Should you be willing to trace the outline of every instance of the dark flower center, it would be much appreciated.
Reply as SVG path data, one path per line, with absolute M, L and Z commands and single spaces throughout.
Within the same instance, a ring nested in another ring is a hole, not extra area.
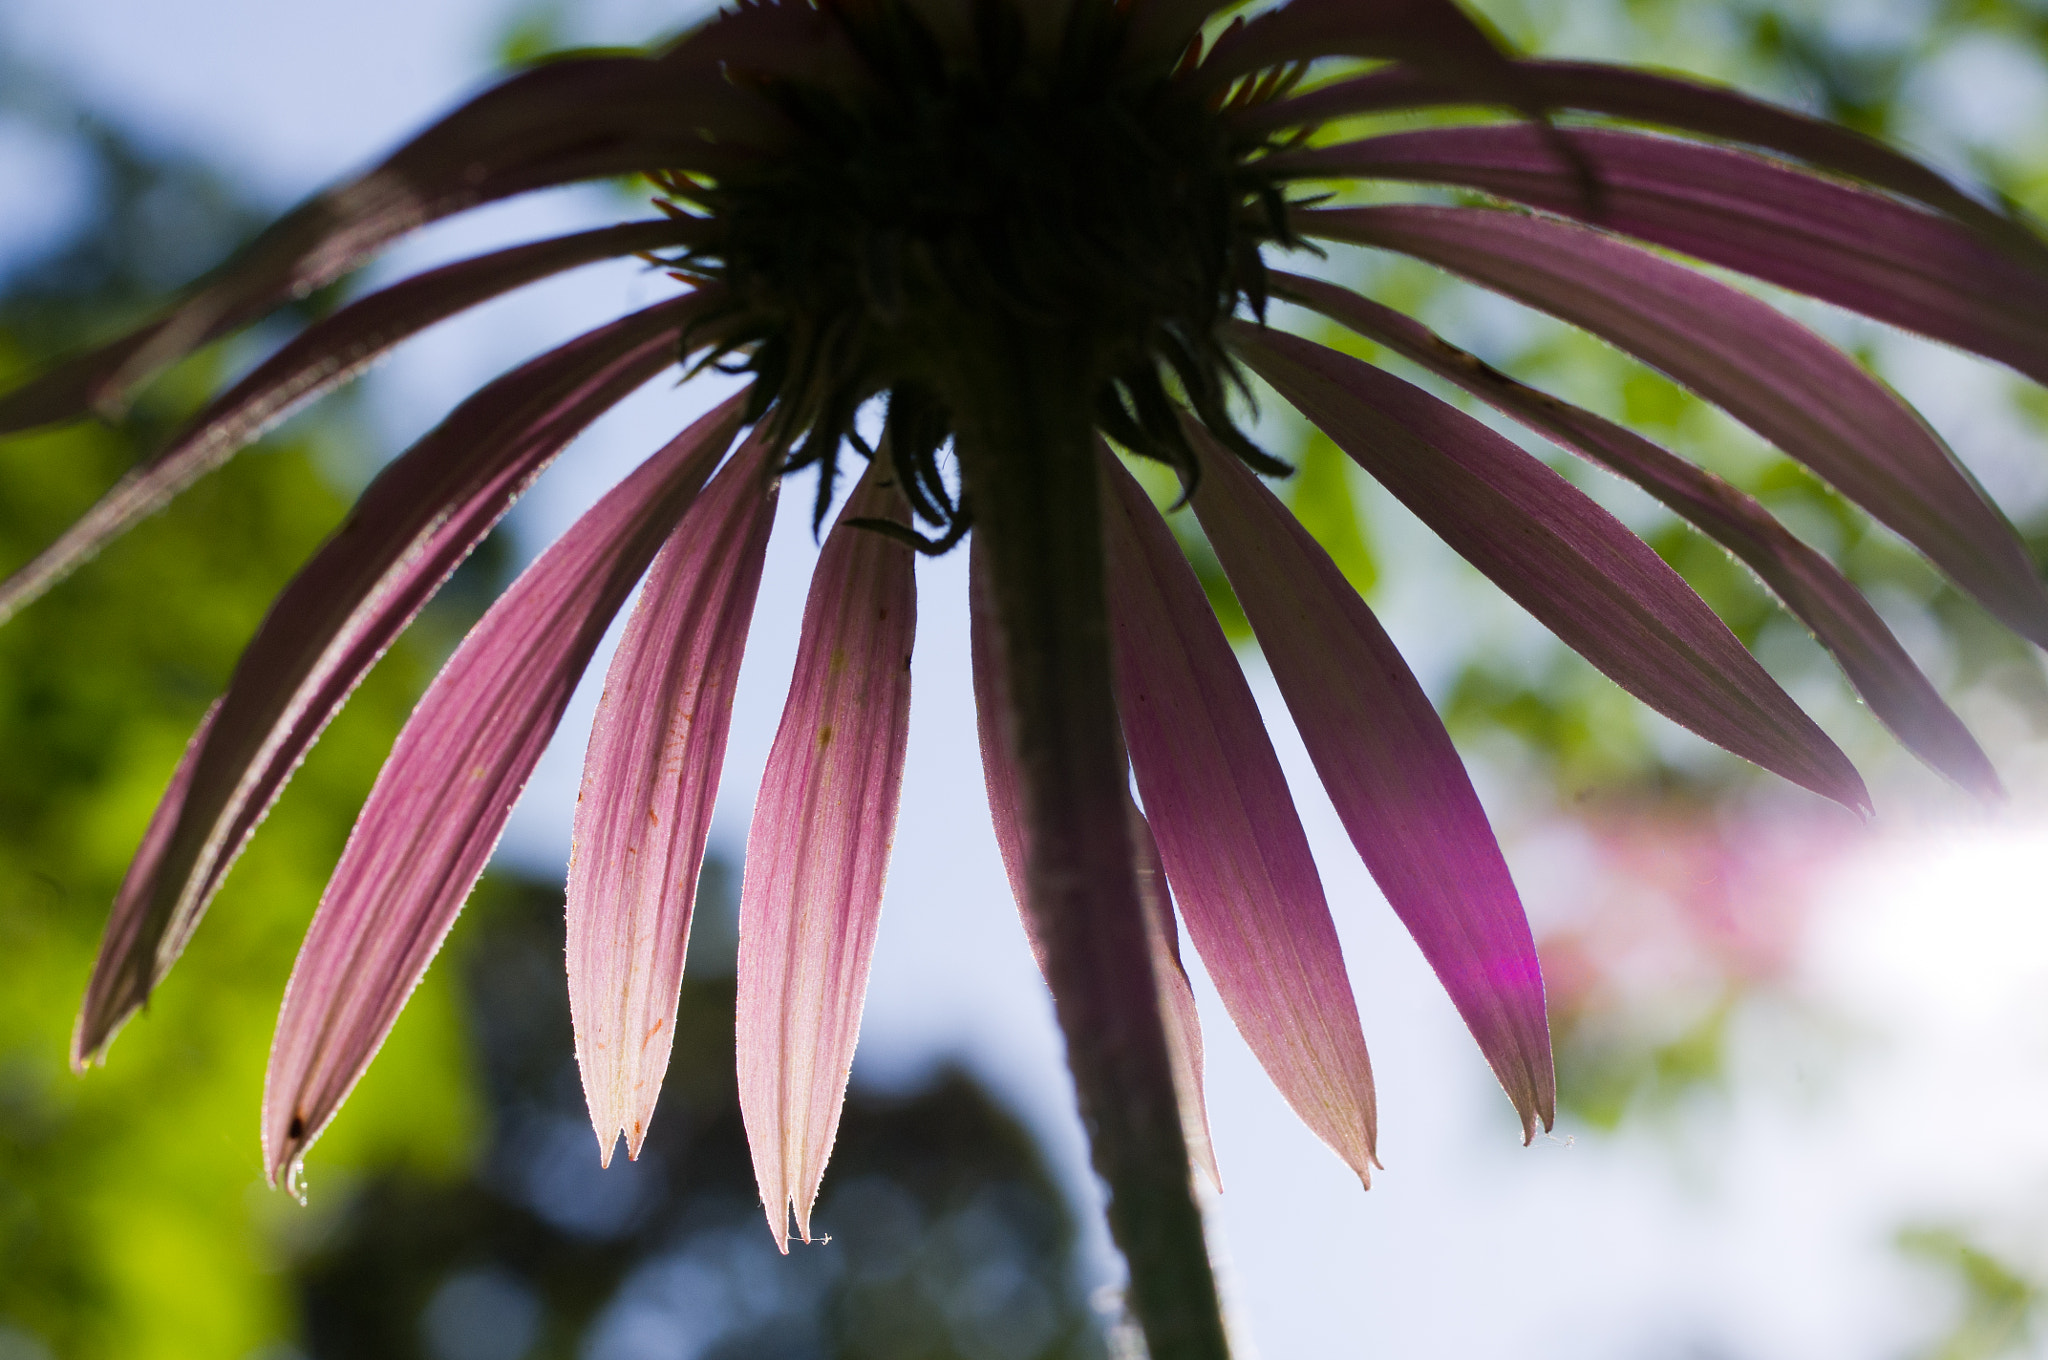
M 711 184 L 675 183 L 674 192 L 711 216 L 714 236 L 693 254 L 692 269 L 724 285 L 730 303 L 713 321 L 718 345 L 758 378 L 757 400 L 794 467 L 822 464 L 821 506 L 830 493 L 832 463 L 867 401 L 886 398 L 888 451 L 920 516 L 955 542 L 968 516 L 939 475 L 936 455 L 951 434 L 953 407 L 974 396 L 949 379 L 951 354 L 989 328 L 1043 335 L 1082 354 L 1100 429 L 1128 447 L 1194 472 L 1177 414 L 1183 402 L 1245 450 L 1224 409 L 1233 368 L 1214 337 L 1244 297 L 1263 302 L 1259 243 L 1284 237 L 1284 209 L 1243 146 L 1233 146 L 1215 112 L 1174 79 L 1131 80 L 1121 62 L 1125 21 L 1112 4 L 1078 0 L 1060 36 L 1035 44 L 1016 8 L 996 0 L 980 4 L 960 33 L 942 36 L 903 3 L 833 9 L 871 77 L 852 92 L 782 81 L 765 87 L 799 130 L 795 146 Z

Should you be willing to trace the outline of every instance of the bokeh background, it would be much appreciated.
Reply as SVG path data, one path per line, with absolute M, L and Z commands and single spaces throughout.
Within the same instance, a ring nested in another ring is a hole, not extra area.
M 1047 1004 L 1017 928 L 983 810 L 966 665 L 963 561 L 925 562 L 909 775 L 852 1102 L 817 1217 L 833 1241 L 776 1256 L 758 1214 L 731 1095 L 732 909 L 751 796 L 779 711 L 813 547 L 798 496 L 778 526 L 738 710 L 672 1073 L 642 1162 L 600 1173 L 579 1102 L 559 962 L 562 863 L 592 692 L 575 704 L 489 875 L 371 1073 L 313 1156 L 304 1207 L 261 1185 L 255 1118 L 270 1025 L 298 938 L 387 745 L 433 666 L 514 570 L 714 393 L 649 390 L 595 429 L 542 483 L 358 693 L 259 834 L 170 983 L 88 1079 L 61 1060 L 105 906 L 182 743 L 273 595 L 372 473 L 478 382 L 661 285 L 624 267 L 581 271 L 444 326 L 274 434 L 0 632 L 0 1357 L 339 1358 L 1100 1357 L 1116 1350 L 1117 1291 Z M 1349 847 L 1254 653 L 1245 653 L 1332 896 L 1380 1081 L 1384 1171 L 1368 1194 L 1291 1118 L 1198 976 L 1223 1193 L 1203 1192 L 1243 1354 L 1616 1360 L 1958 1360 L 2048 1353 L 2048 671 L 1888 536 L 1726 419 L 1597 344 L 1412 265 L 1354 252 L 1318 264 L 1409 308 L 1489 361 L 1647 431 L 1744 485 L 1848 568 L 1980 735 L 2014 791 L 2005 807 L 1979 808 L 1895 750 L 1808 637 L 1717 550 L 1619 482 L 1568 469 L 1676 563 L 1867 771 L 1881 814 L 1870 826 L 1744 768 L 1632 704 L 1276 409 L 1262 436 L 1301 468 L 1286 491 L 1376 607 L 1452 723 L 1529 902 L 1552 991 L 1564 1106 L 1556 1133 L 1522 1149 L 1509 1106 Z M 643 43 L 695 18 L 687 0 L 285 4 L 262 0 L 12 0 L 0 8 L 0 382 L 120 326 L 287 207 L 509 67 L 562 44 Z M 1525 51 L 1648 62 L 1729 81 L 1891 138 L 1962 177 L 2048 215 L 2048 10 L 2036 1 L 1487 0 L 1478 7 Z M 226 378 L 307 317 L 372 284 L 481 247 L 613 217 L 640 194 L 604 185 L 525 200 L 431 230 L 371 272 L 171 374 L 118 429 L 87 424 L 0 445 L 0 567 L 23 560 Z M 2048 558 L 2048 397 L 2000 370 L 1782 295 L 1771 295 L 1860 354 L 1917 403 Z

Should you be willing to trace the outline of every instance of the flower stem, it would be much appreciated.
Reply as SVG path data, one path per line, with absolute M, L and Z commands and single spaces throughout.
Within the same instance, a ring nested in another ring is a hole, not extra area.
M 1095 381 L 1085 342 L 1049 329 L 987 326 L 946 360 L 961 470 L 987 559 L 1010 708 L 1007 725 L 1024 790 L 1028 894 L 1097 1172 L 1108 1185 L 1110 1226 L 1130 1269 L 1129 1301 L 1154 1360 L 1224 1360 L 1227 1349 L 1198 1207 L 1193 1200 L 1169 1054 L 1157 1001 L 1125 812 L 1128 783 L 1113 692 L 1100 530 L 1099 478 L 1089 397 Z

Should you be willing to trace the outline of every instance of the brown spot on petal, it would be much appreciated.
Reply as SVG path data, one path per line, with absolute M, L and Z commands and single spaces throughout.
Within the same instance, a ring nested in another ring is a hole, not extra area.
M 295 1113 L 290 1122 L 287 1129 L 287 1138 L 295 1141 L 303 1137 L 306 1131 L 306 1121 L 302 1115 Z
M 819 729 L 818 744 L 819 749 L 823 750 L 829 746 L 834 734 L 834 729 L 832 725 L 826 724 Z

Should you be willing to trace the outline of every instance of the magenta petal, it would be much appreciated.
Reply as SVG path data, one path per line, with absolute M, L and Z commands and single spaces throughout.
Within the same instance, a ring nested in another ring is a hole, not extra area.
M 880 458 L 870 464 L 825 543 L 808 594 L 794 678 L 768 762 L 750 831 L 741 899 L 737 1016 L 739 1095 L 762 1201 L 779 1247 L 786 1251 L 789 1211 L 794 1208 L 799 1234 L 809 1241 L 809 1217 L 834 1139 L 859 1028 L 898 806 L 906 747 L 916 603 L 912 551 L 900 542 L 847 521 L 875 517 L 906 523 L 909 509 Z
M 1751 568 L 1830 651 L 1876 715 L 1919 757 L 1980 797 L 1995 798 L 2003 792 L 1991 762 L 1861 593 L 1830 561 L 1795 537 L 1753 498 L 1625 428 L 1520 384 L 1446 342 L 1419 322 L 1349 291 L 1321 281 L 1275 272 L 1274 291 L 1315 309 L 1480 397 L 1520 422 L 1632 480 L 1726 547 Z
M 1541 972 L 1531 931 L 1503 857 L 1459 756 L 1423 691 L 1364 601 L 1294 516 L 1229 452 L 1191 425 L 1204 457 L 1194 506 L 1252 626 L 1331 800 L 1376 881 L 1438 975 L 1520 1115 L 1526 1140 L 1555 1120 L 1555 1087 Z
M 1798 459 L 1911 543 L 2008 626 L 2048 647 L 2048 595 L 2014 529 L 1958 466 L 1949 451 L 1909 406 L 1825 340 L 1762 302 L 1694 271 L 1575 224 L 1501 211 L 1403 207 L 1358 209 L 1304 214 L 1305 233 L 1406 252 L 1557 316 L 1610 341 L 1721 406 L 1792 457 Z
M 575 435 L 626 394 L 675 361 L 674 333 L 702 303 L 693 295 L 634 314 L 534 360 L 482 389 L 372 483 L 344 524 L 279 597 L 238 664 L 184 796 L 173 838 L 151 874 L 129 876 L 114 907 L 114 919 L 141 918 L 126 946 L 103 943 L 78 1033 L 91 1053 L 140 1005 L 181 952 L 232 861 L 334 712 L 396 636 L 531 481 Z M 706 420 L 730 440 L 743 404 L 736 397 Z
M 267 1073 L 263 1114 L 264 1163 L 273 1181 L 282 1173 L 295 1185 L 304 1155 L 370 1062 L 485 866 L 515 802 L 609 622 L 727 448 L 735 421 L 721 418 L 698 422 L 614 487 L 508 589 L 470 632 L 419 703 L 378 776 L 305 938 L 285 994 Z
M 631 1157 L 637 1157 L 666 1072 L 694 902 L 730 724 L 731 706 L 762 571 L 779 481 L 768 474 L 769 442 L 757 432 L 720 472 L 656 558 L 606 679 L 589 744 L 577 806 L 567 890 L 567 972 L 579 1067 L 605 1165 L 623 1131 Z
M 1514 64 L 1542 107 L 1585 111 L 1742 143 L 1809 163 L 1818 169 L 1858 179 L 1954 217 L 2018 259 L 2039 265 L 2048 258 L 2048 246 L 2020 224 L 1975 200 L 1933 170 L 1869 136 L 1809 115 L 1760 101 L 1732 89 L 1633 67 L 1585 62 L 1522 60 Z M 1269 133 L 1296 126 L 1314 126 L 1356 114 L 1475 102 L 1469 89 L 1408 67 L 1389 67 L 1296 96 L 1234 111 L 1227 116 L 1240 134 Z
M 731 146 L 773 134 L 781 119 L 762 97 L 724 78 L 713 66 L 693 70 L 672 54 L 664 59 L 623 56 L 567 58 L 529 69 L 482 93 L 422 132 L 369 172 L 307 200 L 195 286 L 162 317 L 109 344 L 71 360 L 0 399 L 0 434 L 119 405 L 131 389 L 184 354 L 344 275 L 397 238 L 437 219 L 498 199 L 578 180 L 665 169 L 714 168 L 732 158 Z
M 1471 563 L 1617 683 L 1670 718 L 1736 754 L 1862 813 L 1870 808 L 1864 785 L 1845 755 L 1777 685 L 1684 581 L 1641 540 L 1546 465 L 1455 408 L 1376 368 L 1285 333 L 1234 322 L 1233 331 L 1247 361 L 1289 401 Z
M 1336 932 L 1304 832 L 1255 702 L 1200 585 L 1162 519 L 1135 481 L 1105 450 L 1104 536 L 1119 708 L 1136 778 L 1182 919 L 1230 1014 L 1261 1064 L 1305 1123 L 1367 1182 L 1374 1162 L 1376 1119 L 1370 1063 Z
M 368 296 L 308 328 L 216 400 L 166 446 L 127 474 L 52 544 L 0 584 L 0 623 L 41 595 L 74 568 L 306 402 L 355 376 L 401 340 L 476 304 L 540 278 L 587 263 L 680 243 L 687 238 L 685 225 L 663 219 L 596 230 L 508 249 L 425 273 Z
M 1219 1190 L 1222 1184 L 1210 1135 L 1203 1080 L 1204 1048 L 1197 1009 L 1181 958 L 1167 881 L 1150 827 L 1134 803 L 1128 803 L 1141 905 L 1144 910 L 1153 972 L 1189 1157 Z M 1043 973 L 1044 950 L 1026 889 L 1022 785 L 1002 726 L 1007 710 L 1002 669 L 995 656 L 989 607 L 983 602 L 985 561 L 971 539 L 970 647 L 984 778 L 995 834 L 1026 936 Z
M 1588 203 L 1572 170 L 1562 167 L 1542 134 L 1526 125 L 1432 129 L 1289 153 L 1267 163 L 1288 174 L 1455 184 L 1570 216 L 1796 290 L 2006 363 L 2036 380 L 2048 381 L 2048 272 L 2025 267 L 1963 224 L 1884 195 L 1741 152 L 1638 134 L 1574 128 L 1566 135 L 1600 182 L 1598 202 Z

